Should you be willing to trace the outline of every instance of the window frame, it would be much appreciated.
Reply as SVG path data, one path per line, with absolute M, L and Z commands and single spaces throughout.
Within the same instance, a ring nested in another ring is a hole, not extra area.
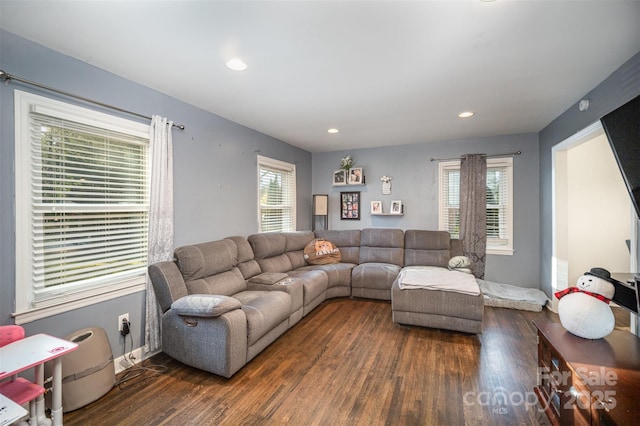
M 40 111 L 59 118 L 146 139 L 148 147 L 150 132 L 150 125 L 107 114 L 76 105 L 27 92 L 14 90 L 15 132 L 15 254 L 16 273 L 15 278 L 15 310 L 13 314 L 16 324 L 22 324 L 97 303 L 145 290 L 146 273 L 144 272 L 108 284 L 100 283 L 100 279 L 70 288 L 61 288 L 60 293 L 39 301 L 35 300 L 36 289 L 32 280 L 32 252 L 31 235 L 33 227 L 33 213 L 31 199 L 32 169 L 31 154 L 31 131 L 32 121 L 29 114 L 33 111 Z M 149 176 L 147 176 L 147 192 L 149 183 Z M 147 162 L 150 161 L 147 150 Z
M 493 239 L 487 238 L 487 254 L 502 255 L 513 255 L 514 251 L 513 239 L 513 157 L 498 157 L 496 158 L 487 158 L 487 169 L 502 167 L 505 169 L 507 184 L 507 188 L 505 192 L 507 199 L 505 215 L 505 220 L 506 242 L 502 239 Z M 438 203 L 438 229 L 443 230 L 448 230 L 446 225 L 445 216 L 445 192 L 446 190 L 445 185 L 444 172 L 448 170 L 460 170 L 460 160 L 439 162 L 438 173 L 439 180 Z M 496 243 L 500 241 L 505 243 Z
M 257 212 L 258 232 L 291 232 L 296 231 L 297 227 L 296 223 L 297 199 L 297 192 L 296 188 L 297 182 L 296 168 L 295 164 L 259 155 L 257 157 Z M 263 229 L 262 212 L 263 207 L 261 201 L 261 168 L 266 168 L 277 169 L 290 174 L 292 181 L 290 188 L 291 193 L 289 195 L 292 204 L 289 208 L 291 229 L 271 230 L 266 231 Z

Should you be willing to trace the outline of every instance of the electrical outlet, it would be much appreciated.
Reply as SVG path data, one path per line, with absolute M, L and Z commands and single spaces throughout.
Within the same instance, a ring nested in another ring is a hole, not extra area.
M 129 322 L 129 313 L 124 313 L 126 314 L 119 315 L 118 320 L 118 331 L 122 331 L 123 327 L 123 321 Z

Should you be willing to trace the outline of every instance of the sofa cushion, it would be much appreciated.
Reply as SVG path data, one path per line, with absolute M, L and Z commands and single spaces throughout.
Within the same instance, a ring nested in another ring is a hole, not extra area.
M 353 269 L 352 276 L 352 288 L 368 288 L 375 289 L 390 290 L 392 285 L 400 271 L 401 267 L 397 265 L 386 263 L 367 263 L 358 265 Z
M 351 288 L 351 280 L 352 270 L 357 264 L 339 262 L 341 263 L 318 265 L 310 265 L 297 269 L 298 271 L 311 270 L 320 270 L 326 272 L 328 279 L 328 288 L 339 287 L 344 287 Z
M 292 309 L 291 298 L 286 292 L 280 291 L 244 291 L 233 296 L 242 303 L 242 309 L 245 313 L 247 320 L 248 345 L 252 345 L 267 333 L 283 322 L 288 320 L 290 314 Z
M 405 233 L 405 259 L 404 266 L 432 266 L 447 267 L 451 256 L 450 246 L 451 246 L 450 232 L 444 231 L 412 230 L 407 230 Z
M 307 265 L 304 255 L 304 249 L 309 242 L 313 240 L 315 236 L 312 231 L 299 231 L 297 232 L 288 232 L 282 233 L 286 236 L 285 252 L 291 263 L 291 268 L 294 269 Z
M 403 266 L 404 260 L 404 231 L 400 229 L 369 228 L 362 230 L 359 264 L 368 263 L 388 263 Z
M 183 297 L 179 299 L 171 305 L 171 309 L 178 315 L 202 317 L 216 317 L 232 310 L 241 308 L 241 303 L 236 299 L 227 296 L 195 294 Z
M 285 254 L 287 239 L 284 233 L 263 233 L 261 234 L 253 234 L 248 237 L 248 241 L 254 253 L 255 258 L 262 272 L 287 272 L 293 268 L 290 258 Z
M 359 263 L 359 256 L 361 241 L 361 230 L 317 230 L 315 232 L 316 238 L 320 238 L 328 240 L 335 244 L 341 251 L 341 262 L 355 264 Z
M 286 239 L 285 250 L 286 252 L 303 250 L 308 243 L 316 237 L 312 231 L 298 231 L 296 232 L 284 232 L 283 234 Z
M 286 238 L 284 233 L 276 232 L 278 233 L 263 233 L 250 235 L 247 239 L 253 251 L 256 260 L 277 256 L 285 253 L 286 249 Z
M 230 240 L 221 240 L 176 248 L 174 254 L 179 268 L 186 281 L 190 281 L 195 280 L 231 270 L 237 263 L 237 249 L 235 243 Z
M 313 301 L 324 293 L 326 297 L 326 291 L 328 287 L 328 276 L 324 271 L 318 270 L 307 270 L 304 268 L 299 269 L 288 272 L 289 277 L 297 281 L 301 281 L 303 286 L 303 306 L 308 306 Z
M 238 268 L 233 268 L 232 270 L 213 275 L 203 278 L 186 282 L 186 286 L 188 290 L 189 294 L 210 294 L 230 296 L 247 289 L 247 285 L 245 280 Z
M 245 238 L 236 236 L 225 238 L 235 242 L 237 249 L 237 254 L 238 262 L 237 266 L 245 279 L 248 279 L 261 273 L 260 266 L 255 260 L 253 251 L 250 244 Z

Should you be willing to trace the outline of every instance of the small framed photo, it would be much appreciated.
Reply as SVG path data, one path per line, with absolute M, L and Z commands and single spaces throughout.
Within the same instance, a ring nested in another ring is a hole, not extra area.
M 403 213 L 403 209 L 402 202 L 399 200 L 394 200 L 396 201 L 392 201 L 391 204 L 390 214 L 397 214 L 399 215 Z
M 360 192 L 341 192 L 340 195 L 341 206 L 340 209 L 340 220 L 360 220 Z
M 346 170 L 340 169 L 342 170 L 337 170 L 333 172 L 333 185 L 346 185 L 347 183 L 347 170 Z
M 382 201 L 371 201 L 371 214 L 382 214 L 383 211 L 382 206 Z
M 348 184 L 362 184 L 363 182 L 363 172 L 362 168 L 350 168 L 348 172 Z

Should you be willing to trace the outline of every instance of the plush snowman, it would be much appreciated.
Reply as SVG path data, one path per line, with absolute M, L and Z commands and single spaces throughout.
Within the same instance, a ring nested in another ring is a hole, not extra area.
M 563 327 L 573 334 L 586 339 L 597 339 L 605 337 L 613 331 L 615 324 L 615 319 L 609 304 L 614 295 L 615 288 L 611 281 L 610 274 L 605 268 L 593 268 L 578 279 L 576 287 L 571 287 L 554 294 L 559 299 L 558 312 Z

